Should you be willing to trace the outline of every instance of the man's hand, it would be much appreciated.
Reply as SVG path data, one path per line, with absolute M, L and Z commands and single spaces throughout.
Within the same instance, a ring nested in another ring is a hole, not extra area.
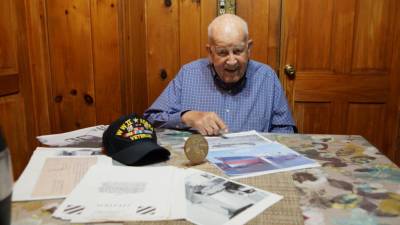
M 184 113 L 182 117 L 181 118 L 182 122 L 191 127 L 197 129 L 200 134 L 204 135 L 219 135 L 221 130 L 227 132 L 228 130 L 224 122 L 223 121 L 216 113 L 212 112 L 211 112 L 189 111 L 185 113 Z

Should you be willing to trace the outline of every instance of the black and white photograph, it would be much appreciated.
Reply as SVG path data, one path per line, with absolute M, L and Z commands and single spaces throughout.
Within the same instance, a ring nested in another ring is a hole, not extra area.
M 187 218 L 192 222 L 198 224 L 229 224 L 234 222 L 244 223 L 256 215 L 255 212 L 260 212 L 269 206 L 264 203 L 266 203 L 271 205 L 280 200 L 280 196 L 264 191 L 220 177 L 201 171 L 192 170 L 185 178 L 186 201 L 187 209 Z

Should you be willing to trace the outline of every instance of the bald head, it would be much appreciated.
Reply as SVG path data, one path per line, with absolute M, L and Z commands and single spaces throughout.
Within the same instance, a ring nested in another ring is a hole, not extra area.
M 233 36 L 231 35 L 240 36 L 238 35 L 243 36 L 244 40 L 248 40 L 248 28 L 247 24 L 243 19 L 238 16 L 231 14 L 224 14 L 222 15 L 217 17 L 209 24 L 208 29 L 208 40 L 210 44 L 213 43 L 216 36 L 225 35 L 226 35 Z

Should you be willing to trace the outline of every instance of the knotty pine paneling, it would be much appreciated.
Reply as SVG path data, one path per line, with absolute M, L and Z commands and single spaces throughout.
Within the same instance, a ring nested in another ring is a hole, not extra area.
M 147 52 L 146 36 L 145 5 L 145 1 L 135 1 L 125 0 L 120 2 L 120 20 L 121 34 L 122 38 L 120 43 L 122 60 L 123 74 L 125 74 L 121 77 L 124 90 L 123 96 L 126 112 L 134 112 L 142 114 L 148 106 L 148 101 L 147 68 L 146 64 L 147 60 L 146 56 Z
M 56 132 L 68 131 L 89 126 L 94 125 L 96 121 L 96 112 L 93 101 L 95 101 L 94 90 L 93 57 L 92 46 L 90 1 L 47 1 L 47 20 L 49 43 L 52 82 L 53 104 L 55 104 Z M 87 104 L 85 100 L 85 96 L 92 99 L 92 104 Z
M 122 102 L 122 88 L 120 56 L 119 43 L 120 38 L 119 35 L 118 5 L 120 2 L 116 0 L 91 0 L 91 12 L 93 52 L 93 69 L 95 94 L 96 104 L 95 102 L 96 111 L 96 123 L 101 124 L 107 124 L 121 116 Z
M 119 0 L 92 0 L 90 1 L 46 1 L 46 7 L 47 23 L 51 74 L 51 97 L 54 108 L 54 119 L 53 132 L 67 131 L 100 124 L 108 124 L 117 118 L 122 114 L 123 88 L 121 75 L 120 42 L 119 20 L 120 14 Z
M 202 20 L 201 13 L 202 3 L 205 1 L 198 1 L 194 2 L 191 0 L 181 0 L 179 6 L 179 18 L 186 18 L 180 20 L 179 27 L 179 43 L 181 51 L 180 52 L 180 65 L 188 63 L 192 61 L 201 57 L 201 49 L 206 47 L 201 45 L 202 28 L 201 24 Z
M 146 7 L 147 47 L 146 64 L 147 68 L 148 90 L 148 102 L 151 103 L 158 97 L 161 92 L 178 71 L 180 66 L 179 63 L 180 59 L 179 48 L 179 1 L 171 1 L 171 5 L 167 6 L 164 0 L 154 0 L 152 1 L 146 1 Z M 165 77 L 161 78 L 161 71 L 165 71 Z

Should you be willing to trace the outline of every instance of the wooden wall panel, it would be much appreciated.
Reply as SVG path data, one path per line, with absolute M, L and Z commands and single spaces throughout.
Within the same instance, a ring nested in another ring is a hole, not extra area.
M 142 114 L 148 106 L 147 64 L 146 39 L 145 1 L 133 1 L 127 0 L 123 2 L 125 6 L 123 10 L 124 14 L 123 20 L 121 20 L 125 25 L 123 26 L 124 34 L 123 38 L 124 42 L 121 51 L 125 53 L 123 61 L 125 70 L 123 79 L 125 79 L 124 88 L 128 91 L 124 93 L 126 96 L 126 107 L 128 113 L 134 112 Z
M 119 2 L 116 0 L 92 0 L 91 3 L 92 39 L 93 43 L 94 77 L 95 96 L 96 100 L 95 104 L 96 108 L 96 122 L 99 124 L 107 124 L 118 118 L 121 114 L 122 103 L 121 80 L 122 82 L 121 75 L 119 43 L 118 12 Z
M 383 133 L 385 133 L 385 125 L 384 127 L 385 118 L 381 115 L 384 115 L 386 108 L 385 104 L 370 104 L 350 103 L 348 107 L 348 115 L 346 123 L 347 125 L 347 129 L 346 133 L 351 134 L 356 134 L 361 135 L 383 152 L 387 153 L 386 149 L 383 146 Z
M 205 0 L 201 1 L 201 24 L 200 22 L 201 30 L 200 37 L 201 45 L 200 43 L 201 49 L 201 57 L 206 57 L 209 55 L 208 54 L 205 47 L 208 42 L 208 26 L 211 21 L 217 16 L 217 0 L 210 0 L 204 1 Z M 185 18 L 180 18 L 181 21 L 187 19 Z M 181 52 L 185 50 L 181 48 Z
M 331 104 L 333 103 L 327 102 L 316 102 L 312 103 L 308 102 L 296 102 L 294 110 L 295 114 L 296 122 L 298 129 L 305 133 L 316 134 L 314 133 L 326 134 L 330 133 L 331 127 L 331 118 L 332 109 Z
M 51 96 L 51 79 L 49 59 L 49 49 L 48 45 L 46 19 L 45 1 L 39 0 L 27 0 L 25 1 L 27 12 L 26 22 L 27 24 L 27 48 L 29 56 L 29 63 L 32 91 L 32 104 L 34 109 L 33 112 L 35 115 L 34 120 L 38 134 L 49 134 L 52 130 L 52 125 L 51 121 L 54 121 L 54 108 L 50 102 L 52 101 Z
M 55 106 L 56 128 L 55 132 L 67 131 L 89 126 L 94 125 L 96 121 L 96 112 L 93 103 L 95 101 L 94 94 L 93 60 L 92 49 L 92 43 L 90 17 L 90 1 L 47 1 L 48 29 L 52 82 L 52 89 Z M 85 95 L 88 101 L 89 105 L 85 102 Z
M 163 0 L 153 0 L 151 1 L 146 1 L 146 5 L 147 55 L 147 60 L 148 98 L 148 102 L 151 103 L 158 97 L 161 92 L 178 71 L 180 66 L 179 41 L 179 8 L 178 1 L 171 1 L 171 6 L 166 6 Z M 162 78 L 160 72 L 164 70 L 166 73 L 166 77 Z
M 394 11 L 394 1 L 390 0 L 382 0 L 378 1 L 374 0 L 365 0 L 361 1 L 359 0 L 357 3 L 355 23 L 355 31 L 353 57 L 353 71 L 370 69 L 368 70 L 378 70 L 385 71 L 390 63 L 391 53 L 390 49 L 392 37 L 391 22 Z
M 201 23 L 202 19 L 201 14 L 202 1 L 182 0 L 179 3 L 179 19 L 180 17 L 179 29 L 180 37 L 179 35 L 180 59 L 180 65 L 183 65 L 201 57 L 201 49 L 206 47 L 201 45 Z
M 217 5 L 216 0 L 202 1 L 180 0 L 179 13 L 179 29 L 180 35 L 179 40 L 180 64 L 181 66 L 194 60 L 201 58 L 208 57 L 208 54 L 206 50 L 206 45 L 208 42 L 208 26 L 211 21 L 216 17 Z

